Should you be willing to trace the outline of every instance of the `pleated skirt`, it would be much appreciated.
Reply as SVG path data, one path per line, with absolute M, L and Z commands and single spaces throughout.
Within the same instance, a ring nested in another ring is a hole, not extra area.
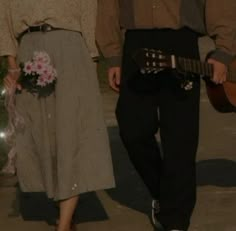
M 39 98 L 24 90 L 16 96 L 16 106 L 18 111 L 24 120 L 24 128 L 17 131 L 16 137 L 17 159 L 16 163 L 17 169 L 17 174 L 21 190 L 24 192 L 46 192 L 48 197 L 57 200 L 63 200 L 85 192 L 111 188 L 115 186 L 111 156 L 107 131 L 104 120 L 102 103 L 99 88 L 96 71 L 96 65 L 93 63 L 81 34 L 77 32 L 62 30 L 57 30 L 46 33 L 36 32 L 26 34 L 22 39 L 19 50 L 19 62 L 25 62 L 31 59 L 34 51 L 46 51 L 50 56 L 52 65 L 55 67 L 58 75 L 55 92 L 46 98 Z

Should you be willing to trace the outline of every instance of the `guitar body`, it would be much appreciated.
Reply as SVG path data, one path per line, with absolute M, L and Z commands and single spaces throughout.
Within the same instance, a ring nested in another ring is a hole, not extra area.
M 207 93 L 209 100 L 214 108 L 219 112 L 226 113 L 232 112 L 236 112 L 236 83 L 230 82 L 226 82 L 223 84 L 217 85 L 209 81 L 206 81 L 206 85 Z
M 213 107 L 218 111 L 223 113 L 236 112 L 236 81 L 232 82 L 226 81 L 225 83 L 217 85 L 212 82 L 213 81 L 207 80 L 206 82 L 206 86 L 208 97 Z M 236 61 L 233 61 L 229 68 L 232 72 L 236 72 Z

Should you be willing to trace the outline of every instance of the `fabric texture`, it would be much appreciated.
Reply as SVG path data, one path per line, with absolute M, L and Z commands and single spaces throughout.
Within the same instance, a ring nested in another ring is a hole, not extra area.
M 27 92 L 23 92 L 17 95 L 16 104 L 19 113 L 24 117 L 25 123 L 24 129 L 19 131 L 16 138 L 17 158 L 17 174 L 19 179 L 20 187 L 23 192 L 46 192 L 49 198 L 57 200 L 65 199 L 78 194 L 85 192 L 114 187 L 113 171 L 108 138 L 103 116 L 103 110 L 96 73 L 96 68 L 90 57 L 87 49 L 80 33 L 62 30 L 58 30 L 46 33 L 36 32 L 26 34 L 22 40 L 19 51 L 19 60 L 22 62 L 30 59 L 34 51 L 46 51 L 51 58 L 52 64 L 57 70 L 58 76 L 55 93 L 46 98 L 39 99 Z
M 120 28 L 125 30 L 142 29 L 178 29 L 186 27 L 200 34 L 208 35 L 214 39 L 217 49 L 214 58 L 225 63 L 236 54 L 236 41 L 235 37 L 236 31 L 236 0 L 230 0 L 225 1 L 217 0 L 171 0 L 173 1 L 161 0 L 156 1 L 150 0 L 100 0 L 98 3 L 98 13 L 96 38 L 99 46 L 104 56 L 108 59 L 110 66 L 120 66 L 120 62 L 122 54 L 122 43 L 120 42 L 121 32 Z M 228 58 L 224 59 L 221 56 L 223 51 Z M 217 53 L 219 49 L 222 53 Z
M 1 30 L 0 39 L 0 56 L 7 55 L 11 55 L 15 56 L 17 53 L 17 37 L 30 26 L 34 26 L 46 23 L 54 27 L 68 30 L 81 32 L 91 56 L 94 57 L 98 55 L 97 49 L 95 43 L 95 30 L 97 7 L 97 0 L 72 0 L 68 1 L 64 0 L 40 0 L 35 5 L 35 1 L 21 0 L 23 1 L 13 0 L 0 0 L 0 32 Z
M 143 47 L 159 49 L 167 53 L 174 53 L 181 57 L 190 57 L 194 59 L 199 59 L 197 39 L 199 35 L 185 28 L 178 30 L 130 30 L 126 32 L 122 66 L 122 75 L 119 99 L 117 105 L 116 114 L 122 140 L 128 152 L 130 159 L 149 191 L 152 197 L 156 199 L 160 202 L 160 211 L 158 219 L 165 228 L 165 230 L 187 230 L 196 200 L 196 182 L 195 161 L 198 143 L 199 121 L 200 81 L 199 77 L 195 76 L 192 89 L 187 91 L 180 87 L 180 78 L 188 77 L 167 69 L 156 74 L 150 74 L 144 75 L 140 73 L 137 65 L 133 62 L 132 55 L 136 50 Z M 160 136 L 161 150 L 156 139 L 156 135 L 159 131 Z

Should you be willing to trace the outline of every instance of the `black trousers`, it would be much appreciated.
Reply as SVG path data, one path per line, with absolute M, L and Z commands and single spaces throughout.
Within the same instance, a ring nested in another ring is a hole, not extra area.
M 126 32 L 123 56 L 121 88 L 116 113 L 118 123 L 122 140 L 128 152 L 130 159 L 154 198 L 159 199 L 160 203 L 160 208 L 159 221 L 168 229 L 176 229 L 187 230 L 190 222 L 190 218 L 196 201 L 196 188 L 195 159 L 198 145 L 199 123 L 199 109 L 200 87 L 199 77 L 195 77 L 192 90 L 187 91 L 180 87 L 180 79 L 187 76 L 169 70 L 165 70 L 156 75 L 144 75 L 140 74 L 139 69 L 132 57 L 135 51 L 140 48 L 156 48 L 168 53 L 191 58 L 199 59 L 197 39 L 199 35 L 188 29 L 184 28 L 179 30 L 164 29 L 160 30 L 131 30 Z M 155 135 L 160 130 L 162 154 L 160 151 Z

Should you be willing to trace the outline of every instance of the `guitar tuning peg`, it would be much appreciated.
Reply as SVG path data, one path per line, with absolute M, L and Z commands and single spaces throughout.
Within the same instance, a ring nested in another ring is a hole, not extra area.
M 141 74 L 146 74 L 146 70 L 144 69 L 142 69 L 140 70 Z

